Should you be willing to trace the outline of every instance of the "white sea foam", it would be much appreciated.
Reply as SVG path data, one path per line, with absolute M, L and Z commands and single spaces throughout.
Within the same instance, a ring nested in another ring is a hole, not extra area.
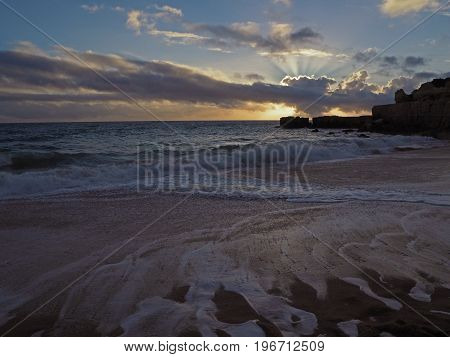
M 440 314 L 448 316 L 450 316 L 450 312 L 437 310 L 432 310 L 429 312 L 433 313 Z
M 362 321 L 358 320 L 349 320 L 351 321 L 347 321 L 341 322 L 337 324 L 338 328 L 348 336 L 351 337 L 358 337 L 358 324 Z
M 24 152 L 11 150 L 6 152 L 0 152 L 0 198 L 9 198 L 65 192 L 127 187 L 136 189 L 137 179 L 136 155 L 132 153 L 134 142 L 118 150 L 113 143 L 106 142 L 105 147 L 111 146 L 104 153 L 97 151 L 64 152 L 64 145 L 56 152 L 51 145 L 50 149 Z M 253 143 L 238 145 L 234 144 L 230 146 L 231 137 L 218 146 L 218 150 L 212 151 L 216 168 L 223 171 L 237 169 L 236 165 L 246 165 L 253 164 L 259 167 L 263 162 L 273 165 L 272 170 L 287 169 L 282 165 L 291 164 L 280 159 L 290 151 L 289 159 L 298 165 L 305 161 L 312 163 L 317 162 L 353 159 L 369 155 L 391 153 L 398 147 L 407 147 L 424 148 L 442 145 L 439 141 L 424 137 L 388 136 L 373 134 L 372 138 L 364 138 L 344 136 L 338 137 L 310 137 L 304 134 L 297 139 L 276 138 L 259 144 L 257 138 L 253 138 Z M 285 184 L 271 184 L 261 189 L 262 180 L 250 177 L 233 176 L 229 184 L 238 190 L 231 191 L 227 188 L 215 191 L 216 186 L 220 186 L 223 176 L 212 176 L 212 186 L 204 190 L 200 187 L 199 191 L 207 192 L 212 190 L 218 194 L 239 195 L 251 194 L 255 190 L 269 197 L 285 196 L 292 190 Z M 170 183 L 177 191 L 178 178 L 163 174 L 154 181 L 160 183 Z M 212 150 L 215 146 L 215 140 L 207 139 L 196 145 L 196 150 Z M 301 196 L 302 200 L 333 200 L 333 196 L 321 197 L 315 196 L 310 198 Z M 335 200 L 345 199 L 345 196 L 355 196 L 355 192 L 341 193 Z M 189 156 L 181 156 L 178 160 L 186 160 Z M 73 143 L 69 142 L 64 144 L 71 148 Z M 150 147 L 158 149 L 156 144 Z M 273 153 L 282 153 L 280 157 Z M 389 193 L 385 193 L 388 200 Z
M 431 302 L 431 294 L 426 292 L 426 288 L 423 284 L 419 283 L 417 283 L 411 290 L 409 294 L 410 297 L 418 301 L 425 302 Z
M 194 330 L 205 336 L 216 336 L 219 329 L 233 336 L 261 336 L 263 332 L 253 316 L 241 323 L 230 323 L 218 315 L 220 304 L 216 305 L 215 296 L 222 289 L 239 295 L 251 309 L 277 327 L 284 336 L 308 336 L 319 332 L 321 325 L 314 313 L 319 310 L 298 308 L 302 303 L 292 298 L 292 286 L 299 280 L 311 286 L 328 303 L 333 304 L 333 296 L 321 290 L 331 278 L 338 278 L 359 287 L 366 295 L 380 301 L 393 310 L 399 310 L 402 305 L 387 292 L 377 294 L 371 290 L 367 281 L 355 276 L 355 268 L 292 221 L 301 222 L 319 237 L 353 260 L 363 255 L 365 266 L 383 275 L 419 281 L 423 280 L 420 271 L 434 277 L 432 286 L 439 286 L 446 278 L 445 264 L 435 258 L 448 250 L 448 235 L 450 222 L 447 210 L 437 207 L 428 207 L 419 210 L 413 215 L 401 210 L 378 210 L 362 205 L 356 208 L 320 205 L 313 207 L 288 209 L 289 216 L 275 211 L 248 217 L 227 227 L 191 231 L 155 240 L 151 232 L 144 238 L 136 251 L 116 256 L 112 262 L 100 265 L 62 295 L 57 324 L 45 332 L 54 335 L 65 335 L 72 325 L 90 319 L 99 334 L 110 335 L 122 328 L 124 336 L 174 336 Z M 13 318 L 17 308 L 38 299 L 46 301 L 48 294 L 55 289 L 55 282 L 72 281 L 74 273 L 82 273 L 98 261 L 99 254 L 89 252 L 83 259 L 58 268 L 36 278 L 13 294 L 8 291 L 0 291 L 2 321 Z M 357 335 L 357 318 L 365 318 L 356 315 L 336 325 L 347 335 Z M 190 286 L 183 302 L 175 301 L 168 296 L 173 287 Z M 418 259 L 417 254 L 406 249 L 399 255 L 397 251 L 412 240 L 417 240 L 418 253 L 426 251 L 428 259 Z M 370 249 L 373 232 L 386 232 L 383 238 L 386 243 Z M 280 294 L 272 292 L 276 286 Z M 353 217 L 345 221 L 341 217 Z
M 369 286 L 367 282 L 367 281 L 364 280 L 359 278 L 347 277 L 348 278 L 343 278 L 344 281 L 359 287 L 361 291 L 362 291 L 367 295 L 382 302 L 388 307 L 394 310 L 399 310 L 402 308 L 402 304 L 398 301 L 391 298 L 386 298 L 378 295 L 374 292 L 372 290 Z
M 437 193 L 392 189 L 390 190 L 373 188 L 369 189 L 355 188 L 347 188 L 343 189 L 319 186 L 314 186 L 312 190 L 301 194 L 296 197 L 291 195 L 287 201 L 296 202 L 325 203 L 330 203 L 350 201 L 369 201 L 392 202 L 423 203 L 440 206 L 450 206 L 450 194 L 435 194 Z

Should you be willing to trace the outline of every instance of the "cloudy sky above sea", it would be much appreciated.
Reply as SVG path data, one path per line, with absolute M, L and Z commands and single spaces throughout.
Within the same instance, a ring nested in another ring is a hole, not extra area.
M 450 8 L 445 0 L 235 0 L 231 1 L 179 0 L 157 2 L 140 0 L 89 1 L 65 0 L 0 0 L 0 122 L 143 120 L 201 120 L 276 119 L 282 116 L 295 114 L 309 116 L 324 114 L 352 115 L 369 113 L 373 105 L 392 102 L 395 91 L 400 88 L 410 91 L 432 78 L 450 76 Z M 383 51 L 439 9 L 434 15 L 388 50 Z M 58 45 L 36 29 L 40 29 L 65 48 Z

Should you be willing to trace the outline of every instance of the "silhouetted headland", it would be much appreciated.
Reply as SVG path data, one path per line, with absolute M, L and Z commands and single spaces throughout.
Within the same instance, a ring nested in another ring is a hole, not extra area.
M 395 97 L 396 104 L 377 106 L 373 107 L 372 130 L 380 132 L 402 134 L 419 134 L 435 136 L 437 137 L 450 135 L 450 78 L 445 79 L 437 79 L 421 85 L 419 89 L 412 92 L 409 96 L 402 89 L 396 92 Z
M 409 96 L 402 88 L 395 93 L 395 104 L 374 106 L 372 110 L 372 116 L 362 116 L 350 117 L 328 116 L 317 117 L 312 119 L 296 117 L 285 117 L 280 119 L 280 127 L 288 129 L 304 128 L 323 129 L 356 129 L 362 131 L 370 131 L 389 134 L 410 134 L 427 135 L 440 138 L 450 138 L 450 78 L 438 79 L 422 84 L 420 88 L 413 91 Z

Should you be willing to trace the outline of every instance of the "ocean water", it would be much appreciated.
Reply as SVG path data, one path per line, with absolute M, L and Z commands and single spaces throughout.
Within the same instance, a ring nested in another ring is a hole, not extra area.
M 255 184 L 260 178 L 248 179 L 248 163 L 260 169 L 263 162 L 283 170 L 283 165 L 299 166 L 302 162 L 317 162 L 333 160 L 346 160 L 371 155 L 377 155 L 389 153 L 400 147 L 412 147 L 419 148 L 439 145 L 438 140 L 422 137 L 390 136 L 370 133 L 370 138 L 361 138 L 357 132 L 345 134 L 340 130 L 325 130 L 315 133 L 310 130 L 285 130 L 277 128 L 277 122 L 243 122 L 172 122 L 167 124 L 156 122 L 106 123 L 11 124 L 0 124 L 0 198 L 29 197 L 64 192 L 106 189 L 137 189 L 145 177 L 138 169 L 143 167 L 142 160 L 166 157 L 165 163 L 179 162 L 190 163 L 198 159 L 198 153 L 207 153 L 208 157 L 214 164 L 214 172 L 235 170 L 245 161 L 247 170 L 246 181 L 239 175 L 232 175 L 231 181 L 241 180 L 232 190 L 244 193 L 255 191 Z M 186 189 L 173 180 L 174 175 L 168 175 L 165 169 L 155 181 L 163 185 L 172 179 L 171 190 Z M 265 194 L 279 195 L 287 185 L 279 182 L 265 189 Z M 297 161 L 287 160 L 280 152 L 290 152 Z M 231 193 L 223 188 L 222 193 Z

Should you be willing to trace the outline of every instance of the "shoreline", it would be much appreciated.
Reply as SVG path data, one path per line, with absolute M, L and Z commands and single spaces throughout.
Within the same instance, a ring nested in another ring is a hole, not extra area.
M 192 196 L 173 209 L 186 196 L 178 194 L 128 194 L 117 191 L 113 194 L 95 193 L 70 194 L 36 199 L 14 199 L 0 202 L 0 307 L 0 333 L 5 332 L 35 308 L 62 289 L 152 222 L 150 227 L 10 334 L 20 336 L 40 335 L 45 336 L 279 336 L 343 336 L 347 335 L 372 336 L 439 336 L 450 332 L 450 316 L 436 311 L 449 312 L 450 283 L 447 269 L 450 258 L 450 208 L 423 203 L 381 202 L 352 200 L 329 203 L 289 202 L 284 199 L 263 199 Z M 323 163 L 306 166 L 305 171 L 314 185 L 330 185 L 347 190 L 364 186 L 371 189 L 402 189 L 445 196 L 450 194 L 450 146 L 439 148 L 402 152 L 339 163 Z M 427 320 L 414 313 L 410 307 L 420 312 Z
M 432 155 L 446 155 L 450 159 L 450 140 L 441 140 L 440 145 L 428 148 L 404 147 L 397 147 L 393 152 L 385 153 L 379 153 L 357 157 L 307 162 L 303 169 L 305 177 L 309 182 L 309 176 L 313 176 L 312 180 L 320 185 L 324 182 L 331 187 L 337 184 L 341 181 L 345 180 L 345 185 L 349 184 L 354 185 L 353 178 L 347 174 L 345 178 L 339 178 L 338 182 L 327 182 L 325 171 L 329 170 L 336 171 L 340 165 L 347 166 L 356 165 L 356 170 L 364 170 L 366 165 L 383 165 L 383 159 L 389 160 L 392 159 L 397 160 L 401 164 L 404 159 L 407 159 L 417 153 L 418 160 L 429 153 Z M 139 192 L 133 187 L 128 185 L 121 187 L 110 187 L 102 189 L 96 188 L 91 188 L 63 189 L 55 192 L 51 192 L 36 194 L 25 194 L 22 196 L 8 196 L 0 198 L 0 201 L 8 202 L 24 200 L 59 199 L 67 197 L 86 196 L 123 195 L 151 195 L 155 194 L 172 195 L 184 194 L 186 192 L 178 191 L 153 191 L 146 189 Z M 251 194 L 247 192 L 232 193 L 226 192 L 199 192 L 194 194 L 205 197 L 211 197 L 235 199 L 247 199 L 252 200 L 261 198 L 259 194 Z M 278 195 L 275 193 L 266 197 L 272 199 L 281 199 L 296 198 L 283 195 Z M 338 170 L 338 176 L 344 175 L 343 170 Z M 382 177 L 384 184 L 386 177 Z M 374 182 L 368 182 L 371 186 Z M 297 172 L 303 174 L 299 169 Z

